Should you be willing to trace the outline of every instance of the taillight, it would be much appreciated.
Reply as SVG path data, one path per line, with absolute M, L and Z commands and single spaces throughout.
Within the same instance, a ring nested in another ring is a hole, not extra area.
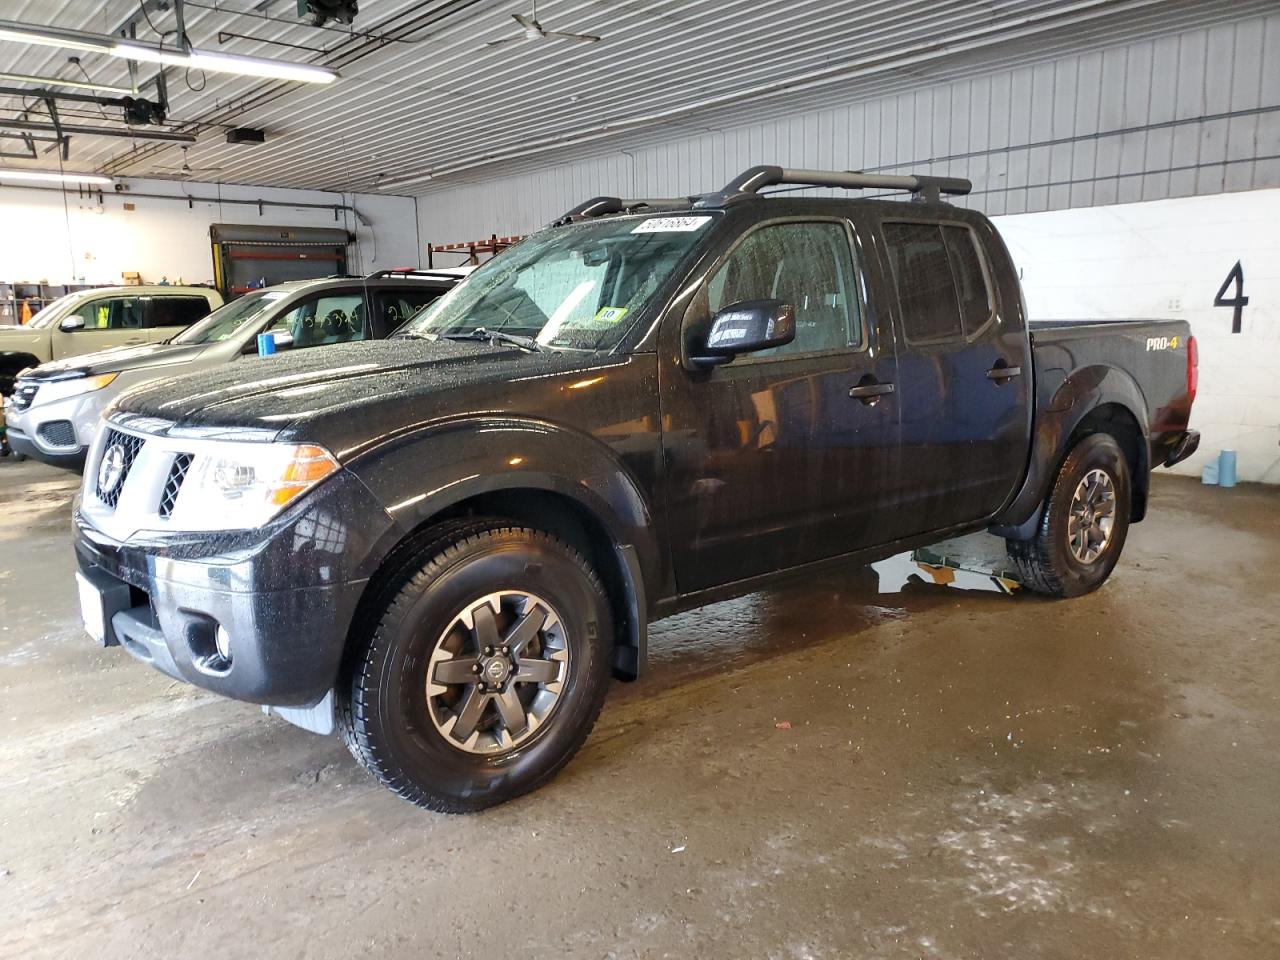
M 1198 347 L 1195 336 L 1188 336 L 1187 341 L 1187 393 L 1190 402 L 1194 403 L 1198 387 L 1198 368 L 1199 364 Z

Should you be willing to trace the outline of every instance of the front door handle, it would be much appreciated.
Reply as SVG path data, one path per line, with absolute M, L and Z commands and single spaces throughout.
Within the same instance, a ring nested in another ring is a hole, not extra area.
M 869 375 L 863 377 L 859 384 L 849 389 L 849 397 L 859 400 L 869 406 L 876 404 L 881 396 L 892 394 L 895 388 L 893 383 L 884 383 L 876 381 L 873 376 Z
M 1013 378 L 1021 375 L 1022 371 L 1022 367 L 1008 365 L 1005 361 L 1001 360 L 986 372 L 986 378 L 1001 384 Z

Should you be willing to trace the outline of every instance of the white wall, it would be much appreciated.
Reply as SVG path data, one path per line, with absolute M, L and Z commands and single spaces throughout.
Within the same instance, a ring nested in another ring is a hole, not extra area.
M 1200 350 L 1200 385 L 1191 424 L 1202 432 L 1201 452 L 1175 470 L 1198 475 L 1201 465 L 1224 448 L 1237 449 L 1240 479 L 1280 483 L 1280 226 L 1280 188 L 1229 194 L 1036 213 L 994 218 L 1018 265 L 1030 313 L 1034 319 L 1164 317 L 1188 320 Z M 1244 309 L 1241 334 L 1232 334 L 1232 309 L 1212 306 L 1217 291 L 1238 259 L 1242 264 L 1249 303 Z
M 122 272 L 140 272 L 145 282 L 155 282 L 163 276 L 195 283 L 211 282 L 213 269 L 208 228 L 211 223 L 243 223 L 288 226 L 344 227 L 357 235 L 357 244 L 351 248 L 351 270 L 361 273 L 394 266 L 420 266 L 415 201 L 411 198 L 132 179 L 120 181 L 129 189 L 118 194 L 109 188 L 100 195 L 2 185 L 0 191 L 0 282 L 120 283 Z M 336 221 L 332 209 L 264 206 L 260 215 L 257 206 L 226 203 L 232 199 L 354 206 L 373 226 L 365 226 L 349 212 L 340 213 Z M 196 202 L 189 208 L 185 196 L 219 197 L 225 202 Z M 165 195 L 166 200 L 136 196 L 141 193 Z M 125 211 L 124 203 L 134 203 L 136 210 Z

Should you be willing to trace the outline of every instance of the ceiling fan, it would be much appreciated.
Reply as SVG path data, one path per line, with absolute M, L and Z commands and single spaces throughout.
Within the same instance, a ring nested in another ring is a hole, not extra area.
M 189 146 L 182 146 L 182 165 L 178 168 L 159 168 L 154 172 L 162 174 L 175 174 L 180 175 L 182 179 L 186 180 L 198 173 L 205 173 L 222 171 L 221 167 L 216 166 L 191 168 L 188 158 Z
M 519 24 L 523 31 L 523 35 L 488 42 L 487 46 L 494 47 L 514 42 L 537 41 L 549 39 L 557 39 L 591 43 L 597 42 L 601 40 L 600 36 L 545 30 L 537 18 L 536 0 L 534 0 L 532 13 L 528 16 L 520 14 L 512 14 L 512 18 Z

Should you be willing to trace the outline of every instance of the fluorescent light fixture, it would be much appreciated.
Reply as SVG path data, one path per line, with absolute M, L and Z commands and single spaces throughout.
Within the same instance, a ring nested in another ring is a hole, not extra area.
M 123 59 L 167 65 L 192 67 L 209 71 L 246 76 L 326 84 L 338 78 L 338 72 L 325 67 L 210 51 L 165 49 L 142 43 L 54 28 L 36 27 L 0 19 L 0 40 L 52 46 L 106 54 Z
M 111 178 L 97 174 L 83 173 L 68 173 L 34 170 L 0 168 L 0 182 L 8 180 L 13 181 L 31 181 L 46 182 L 79 183 L 97 185 L 108 185 L 114 182 Z
M 101 53 L 109 51 L 111 42 L 105 38 L 101 40 L 94 38 L 77 38 L 53 31 L 47 31 L 18 24 L 6 23 L 0 26 L 0 41 L 10 41 L 22 43 L 43 45 Z
M 194 68 L 221 73 L 314 83 L 329 83 L 338 78 L 337 72 L 324 67 L 200 50 L 183 51 L 178 49 L 164 50 L 146 45 L 118 40 L 107 52 L 114 56 L 131 60 Z
M 13 81 L 36 84 L 46 87 L 63 87 L 99 91 L 122 95 L 132 95 L 137 92 L 134 88 L 82 81 L 41 77 L 23 74 L 0 72 L 0 80 Z

